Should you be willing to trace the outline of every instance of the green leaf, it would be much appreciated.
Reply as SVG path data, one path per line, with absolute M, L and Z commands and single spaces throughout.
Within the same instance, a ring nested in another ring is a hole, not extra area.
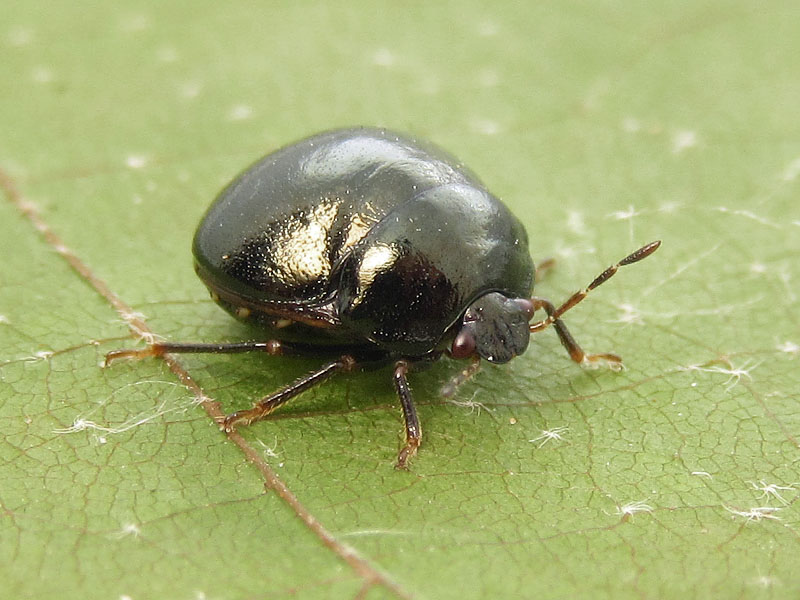
M 798 259 L 800 255 L 800 82 L 796 72 L 800 19 L 794 3 L 678 2 L 658 5 L 615 2 L 487 5 L 483 3 L 159 3 L 145 0 L 133 4 L 13 3 L 0 23 L 1 128 L 0 289 L 0 579 L 9 598 L 461 598 L 518 597 L 571 598 L 798 597 L 800 581 L 796 568 L 800 503 Z M 155 359 L 99 367 L 105 351 L 137 344 L 128 331 L 125 306 L 142 315 L 152 333 L 176 341 L 236 340 L 253 335 L 214 306 L 192 272 L 189 246 L 194 227 L 218 188 L 258 156 L 315 131 L 353 124 L 382 125 L 430 138 L 463 159 L 525 221 L 535 259 L 555 255 L 558 264 L 536 291 L 558 302 L 637 246 L 661 238 L 664 247 L 643 263 L 627 267 L 567 316 L 571 331 L 588 352 L 619 351 L 628 366 L 623 373 L 583 370 L 569 361 L 552 330 L 535 335 L 528 353 L 503 367 L 486 367 L 449 402 L 438 391 L 462 366 L 447 360 L 411 378 L 425 434 L 410 473 L 391 468 L 402 438 L 400 416 L 387 371 L 343 376 L 307 393 L 275 415 L 228 440 L 206 411 L 239 409 L 319 364 L 311 359 L 272 359 L 261 356 L 182 356 L 177 368 Z

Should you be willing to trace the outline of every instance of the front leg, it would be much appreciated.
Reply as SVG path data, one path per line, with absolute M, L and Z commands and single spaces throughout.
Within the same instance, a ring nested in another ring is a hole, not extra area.
M 395 365 L 393 380 L 403 412 L 405 427 L 406 443 L 398 455 L 396 469 L 408 470 L 407 461 L 416 454 L 421 442 L 421 429 L 407 378 L 409 367 L 408 361 L 400 360 Z

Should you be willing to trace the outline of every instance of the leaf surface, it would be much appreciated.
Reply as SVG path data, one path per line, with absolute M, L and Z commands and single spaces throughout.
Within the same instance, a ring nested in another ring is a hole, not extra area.
M 790 57 L 800 52 L 800 16 L 792 3 L 678 2 L 658 9 L 618 2 L 484 5 L 480 3 L 155 3 L 98 5 L 15 3 L 0 26 L 2 107 L 0 243 L 0 576 L 10 598 L 457 598 L 524 597 L 571 598 L 796 597 L 800 439 L 798 286 L 800 247 L 800 81 Z M 194 227 L 219 188 L 247 164 L 279 146 L 321 130 L 356 124 L 387 126 L 431 139 L 463 159 L 526 223 L 535 260 L 554 255 L 558 264 L 536 291 L 558 303 L 627 253 L 655 238 L 664 246 L 645 262 L 626 268 L 566 316 L 571 331 L 588 352 L 620 352 L 628 365 L 624 373 L 584 370 L 571 363 L 551 330 L 535 335 L 528 353 L 502 367 L 486 367 L 449 402 L 438 391 L 462 366 L 447 360 L 412 378 L 425 440 L 409 474 L 391 468 L 400 444 L 400 416 L 386 370 L 344 376 L 313 390 L 233 441 L 221 434 L 206 410 L 241 408 L 318 365 L 314 359 L 271 359 L 260 356 L 182 356 L 178 361 L 195 388 L 159 359 L 99 366 L 106 351 L 135 344 L 126 324 L 138 313 L 153 333 L 175 341 L 238 340 L 253 335 L 214 306 L 192 271 L 189 247 Z

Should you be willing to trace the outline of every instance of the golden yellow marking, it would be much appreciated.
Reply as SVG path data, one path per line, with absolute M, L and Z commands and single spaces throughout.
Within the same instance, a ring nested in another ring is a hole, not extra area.
M 308 217 L 307 224 L 296 219 L 274 244 L 274 263 L 280 265 L 285 265 L 282 269 L 284 280 L 292 284 L 299 285 L 327 278 L 330 273 L 331 266 L 328 254 L 328 233 L 335 219 L 338 209 L 338 203 L 327 202 L 316 206 Z
M 370 287 L 380 273 L 390 270 L 393 265 L 400 255 L 400 251 L 395 247 L 387 244 L 377 243 L 365 251 L 359 266 L 357 284 L 357 292 L 355 297 L 352 301 L 352 306 L 356 306 L 364 300 L 364 291 Z

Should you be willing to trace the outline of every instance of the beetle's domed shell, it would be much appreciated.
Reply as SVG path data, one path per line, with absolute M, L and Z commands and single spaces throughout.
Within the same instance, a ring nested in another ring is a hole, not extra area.
M 392 209 L 430 188 L 451 183 L 479 183 L 450 156 L 436 148 L 384 130 L 357 128 L 319 134 L 283 148 L 263 158 L 236 177 L 217 197 L 202 220 L 195 235 L 193 249 L 196 262 L 206 281 L 253 299 L 270 302 L 320 301 L 335 292 L 334 268 L 359 240 Z
M 195 235 L 193 249 L 198 273 L 211 290 L 265 310 L 278 306 L 295 310 L 324 305 L 330 308 L 332 326 L 349 330 L 352 343 L 376 344 L 388 354 L 419 356 L 431 351 L 470 301 L 485 291 L 501 290 L 513 295 L 529 295 L 533 271 L 523 225 L 465 168 L 450 155 L 433 146 L 382 129 L 358 128 L 322 133 L 276 151 L 245 170 L 222 191 L 207 212 Z M 236 303 L 220 302 L 228 310 L 235 313 Z

